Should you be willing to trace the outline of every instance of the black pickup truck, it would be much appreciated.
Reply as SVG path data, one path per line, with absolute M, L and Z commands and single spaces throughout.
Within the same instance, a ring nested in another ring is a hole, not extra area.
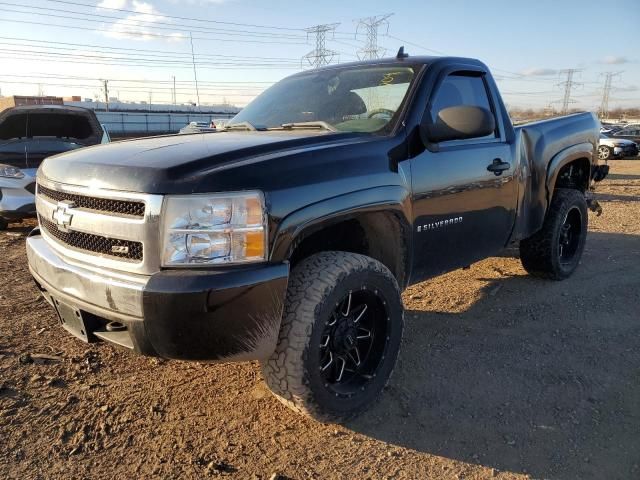
M 92 147 L 46 159 L 38 171 L 36 203 L 40 226 L 27 239 L 29 267 L 40 290 L 55 309 L 64 328 L 86 341 L 109 341 L 141 354 L 196 361 L 260 360 L 265 380 L 276 396 L 293 409 L 323 420 L 338 420 L 363 410 L 383 389 L 396 362 L 403 330 L 402 290 L 409 285 L 493 255 L 510 245 L 519 245 L 523 267 L 532 274 L 556 280 L 567 279 L 578 266 L 585 243 L 590 190 L 608 171 L 597 163 L 599 122 L 588 112 L 513 128 L 488 67 L 475 59 L 443 57 L 408 57 L 402 53 L 395 58 L 339 65 L 296 74 L 277 83 L 246 106 L 221 133 L 165 136 Z

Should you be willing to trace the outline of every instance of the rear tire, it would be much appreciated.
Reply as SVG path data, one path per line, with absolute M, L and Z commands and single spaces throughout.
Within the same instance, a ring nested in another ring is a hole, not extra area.
M 520 255 L 521 261 L 526 271 L 535 276 L 557 280 L 562 280 L 569 277 L 577 268 L 583 252 L 587 233 L 588 221 L 586 199 L 582 192 L 572 189 L 556 189 L 550 206 L 544 221 L 543 228 L 531 237 L 520 242 Z
M 303 260 L 291 273 L 277 349 L 267 362 L 262 363 L 263 376 L 268 386 L 279 400 L 292 409 L 323 422 L 339 422 L 361 412 L 376 399 L 387 383 L 395 365 L 401 342 L 404 314 L 397 282 L 389 270 L 379 262 L 366 256 L 344 252 L 323 252 Z
M 6 230 L 7 229 L 9 224 L 8 220 L 2 217 L 0 217 L 0 231 Z

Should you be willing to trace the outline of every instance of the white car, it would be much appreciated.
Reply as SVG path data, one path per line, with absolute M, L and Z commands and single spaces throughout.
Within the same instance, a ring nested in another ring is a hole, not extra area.
M 634 157 L 638 155 L 638 147 L 636 143 L 630 140 L 608 137 L 601 134 L 600 137 L 598 149 L 598 158 L 605 161 L 618 158 Z
M 47 157 L 92 145 L 109 142 L 110 138 L 93 111 L 78 107 L 51 105 L 37 105 L 8 108 L 0 113 L 0 230 L 6 229 L 10 222 L 16 222 L 36 215 L 34 194 L 36 187 L 36 172 L 41 162 Z

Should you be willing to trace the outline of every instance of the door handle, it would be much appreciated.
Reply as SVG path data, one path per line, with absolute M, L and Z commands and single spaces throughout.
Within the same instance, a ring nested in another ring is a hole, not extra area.
M 495 158 L 491 164 L 487 167 L 487 170 L 492 172 L 497 176 L 501 175 L 503 171 L 508 170 L 510 167 L 510 163 L 506 162 L 504 162 L 499 158 Z

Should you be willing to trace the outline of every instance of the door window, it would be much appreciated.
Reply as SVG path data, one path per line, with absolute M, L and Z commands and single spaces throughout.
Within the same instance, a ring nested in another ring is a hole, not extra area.
M 432 123 L 436 121 L 439 112 L 443 109 L 455 106 L 476 106 L 484 108 L 492 112 L 491 105 L 483 77 L 478 75 L 472 75 L 459 73 L 455 73 L 447 76 L 438 89 L 432 101 L 432 105 L 430 114 Z M 485 139 L 495 138 L 497 132 L 480 138 Z

